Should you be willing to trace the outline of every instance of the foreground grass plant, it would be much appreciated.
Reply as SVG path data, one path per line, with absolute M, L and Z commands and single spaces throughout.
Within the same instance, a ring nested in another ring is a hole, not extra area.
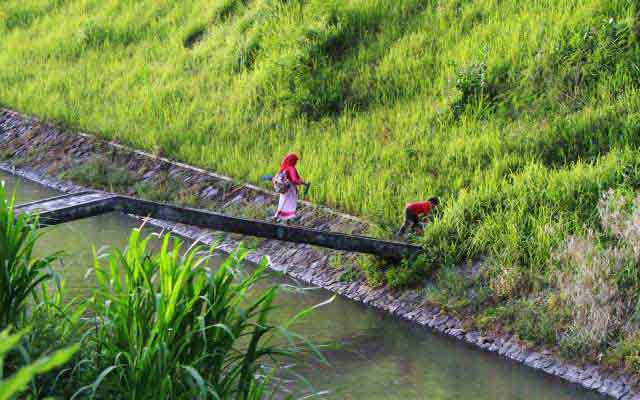
M 165 235 L 161 248 L 155 255 L 148 251 L 148 244 L 152 237 L 141 239 L 139 230 L 133 230 L 126 252 L 114 251 L 106 257 L 96 256 L 95 271 L 99 286 L 94 297 L 92 311 L 96 318 L 96 333 L 90 340 L 94 352 L 92 362 L 97 368 L 95 381 L 78 391 L 76 395 L 88 395 L 102 398 L 153 399 L 243 399 L 260 398 L 269 392 L 259 378 L 262 363 L 275 362 L 274 357 L 293 356 L 293 348 L 273 345 L 269 340 L 277 332 L 291 339 L 296 337 L 271 323 L 269 317 L 277 287 L 273 287 L 259 294 L 252 293 L 257 282 L 263 278 L 267 263 L 263 262 L 247 276 L 239 276 L 244 253 L 241 249 L 230 257 L 215 271 L 210 271 L 208 263 L 211 252 L 204 252 L 197 246 L 183 252 L 181 241 Z
M 0 332 L 0 400 L 9 400 L 14 399 L 23 392 L 25 391 L 32 380 L 36 375 L 43 374 L 60 367 L 67 363 L 78 349 L 78 345 L 57 351 L 49 356 L 39 359 L 32 363 L 21 368 L 11 376 L 5 378 L 2 374 L 4 367 L 4 361 L 8 353 L 12 351 L 16 351 L 20 344 L 21 340 L 25 333 L 10 334 L 8 329 Z
M 15 195 L 8 195 L 2 182 L 0 189 L 0 377 L 12 375 L 0 384 L 0 399 L 12 398 L 28 389 L 29 395 L 40 398 L 51 392 L 58 382 L 59 367 L 70 359 L 77 349 L 76 344 L 80 336 L 79 331 L 82 325 L 79 321 L 85 309 L 83 305 L 71 300 L 63 300 L 64 282 L 59 280 L 52 268 L 53 264 L 60 261 L 61 252 L 45 257 L 36 256 L 35 248 L 42 233 L 38 231 L 38 217 L 26 214 L 14 215 Z M 9 334 L 10 329 L 20 329 L 19 334 Z
M 51 267 L 53 263 L 59 260 L 60 252 L 44 257 L 35 257 L 34 252 L 36 243 L 41 234 L 38 230 L 38 217 L 25 214 L 14 215 L 15 196 L 8 196 L 4 188 L 4 184 L 0 184 L 0 331 L 10 326 L 23 327 L 27 321 L 30 297 L 36 300 L 42 284 L 50 279 L 55 275 Z

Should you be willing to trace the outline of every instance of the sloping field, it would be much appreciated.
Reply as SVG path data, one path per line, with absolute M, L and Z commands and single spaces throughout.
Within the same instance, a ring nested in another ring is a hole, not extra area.
M 571 288 L 589 286 L 597 299 L 600 281 L 572 272 L 594 267 L 626 302 L 620 313 L 604 310 L 613 322 L 632 319 L 640 280 L 635 264 L 634 238 L 616 233 L 604 220 L 614 203 L 624 212 L 640 185 L 640 21 L 638 4 L 631 0 L 534 1 L 318 0 L 1 0 L 0 5 L 0 102 L 11 108 L 60 121 L 97 134 L 252 182 L 276 168 L 282 155 L 291 150 L 301 154 L 300 173 L 313 184 L 310 199 L 368 218 L 390 229 L 399 223 L 405 202 L 439 194 L 445 203 L 422 239 L 429 254 L 417 263 L 369 273 L 372 280 L 385 279 L 393 285 L 414 283 L 438 269 L 433 298 L 452 308 L 469 307 L 484 311 L 484 321 L 512 321 L 518 334 L 535 342 L 571 341 L 567 351 L 582 354 L 593 350 L 592 343 L 606 347 L 633 336 L 619 324 L 603 325 L 608 335 L 584 338 Z M 571 258 L 565 240 L 575 234 L 601 250 L 616 246 L 629 251 L 621 266 L 593 267 L 592 259 Z M 458 275 L 452 265 L 479 258 L 486 260 L 480 274 L 471 278 Z M 599 208 L 599 200 L 610 187 L 615 191 Z M 591 314 L 598 301 L 580 303 Z M 520 326 L 517 321 L 531 321 L 532 326 Z

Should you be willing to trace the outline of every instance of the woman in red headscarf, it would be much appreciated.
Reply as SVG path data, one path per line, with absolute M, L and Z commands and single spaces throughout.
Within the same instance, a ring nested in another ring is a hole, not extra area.
M 296 168 L 296 164 L 300 157 L 293 153 L 289 153 L 283 160 L 278 173 L 285 172 L 285 173 L 289 182 L 289 186 L 285 193 L 281 193 L 277 210 L 274 219 L 278 219 L 285 221 L 294 218 L 296 215 L 297 202 L 298 196 L 297 186 L 305 184 L 305 183 L 299 176 Z

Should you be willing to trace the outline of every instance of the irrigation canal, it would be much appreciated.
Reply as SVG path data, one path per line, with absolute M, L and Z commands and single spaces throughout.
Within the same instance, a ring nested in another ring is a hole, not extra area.
M 294 370 L 307 378 L 317 391 L 326 391 L 324 395 L 315 398 L 338 399 L 388 399 L 471 400 L 602 399 L 598 395 L 584 391 L 577 387 L 510 361 L 472 348 L 452 339 L 434 334 L 420 326 L 394 318 L 355 302 L 338 297 L 331 303 L 317 310 L 294 329 L 319 343 L 332 343 L 331 350 L 326 352 L 329 367 L 312 361 L 298 363 Z M 139 225 L 138 221 L 119 213 L 111 213 L 48 228 L 37 250 L 42 254 L 55 250 L 64 250 L 68 255 L 59 270 L 66 281 L 69 296 L 88 296 L 94 284 L 91 275 L 86 276 L 91 260 L 91 246 L 98 248 L 107 245 L 124 248 L 130 230 Z M 326 300 L 333 295 L 322 289 L 311 289 L 303 291 L 284 291 L 279 296 L 279 308 L 275 317 L 285 318 L 304 308 Z M 0 178 L 6 182 L 9 191 L 16 189 L 17 203 L 25 203 L 58 195 L 50 189 L 0 173 Z M 289 278 L 274 276 L 272 281 L 285 282 Z M 292 383 L 305 392 L 306 385 Z

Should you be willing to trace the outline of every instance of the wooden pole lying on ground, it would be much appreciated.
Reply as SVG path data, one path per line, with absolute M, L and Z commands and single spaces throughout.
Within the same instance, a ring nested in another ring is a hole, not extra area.
M 401 242 L 382 240 L 369 237 L 324 231 L 297 226 L 290 226 L 243 218 L 233 217 L 209 211 L 159 203 L 131 197 L 99 192 L 79 192 L 17 206 L 14 210 L 18 213 L 28 212 L 39 215 L 41 226 L 49 226 L 86 218 L 117 211 L 142 217 L 146 217 L 221 231 L 290 242 L 308 244 L 343 251 L 371 254 L 388 259 L 399 259 L 416 255 L 423 251 L 421 247 Z

